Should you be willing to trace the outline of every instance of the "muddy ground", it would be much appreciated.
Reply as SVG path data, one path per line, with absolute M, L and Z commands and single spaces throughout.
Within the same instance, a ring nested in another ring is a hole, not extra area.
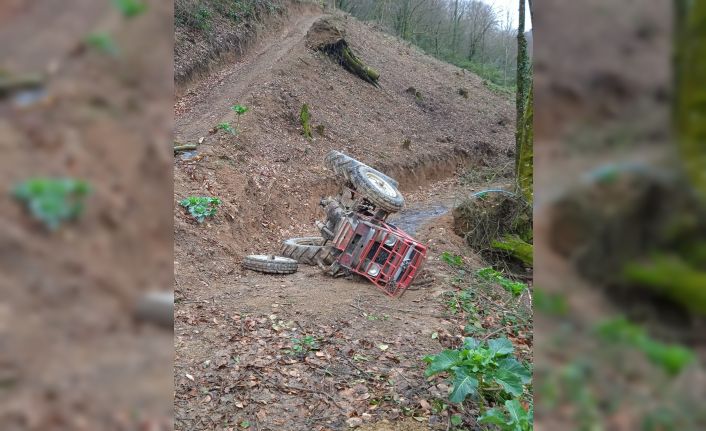
M 474 277 L 458 275 L 487 265 L 453 233 L 449 207 L 472 191 L 505 185 L 508 179 L 499 174 L 492 183 L 463 176 L 470 170 L 487 169 L 504 173 L 511 162 L 514 143 L 513 100 L 488 89 L 479 77 L 420 53 L 415 48 L 350 17 L 336 17 L 347 30 L 347 40 L 360 58 L 381 72 L 379 89 L 361 80 L 305 45 L 307 29 L 322 16 L 320 12 L 291 14 L 288 23 L 270 35 L 262 36 L 246 54 L 181 92 L 175 104 L 177 142 L 190 143 L 204 139 L 197 151 L 178 156 L 175 161 L 175 200 L 194 194 L 220 197 L 224 203 L 216 216 L 199 226 L 180 207 L 175 207 L 175 343 L 176 429 L 234 429 L 245 425 L 260 429 L 341 429 L 363 425 L 368 429 L 448 429 L 450 408 L 442 405 L 449 386 L 440 379 L 424 380 L 422 356 L 456 344 L 469 316 L 449 313 L 447 294 L 469 286 Z M 395 219 L 430 246 L 426 282 L 394 300 L 361 280 L 328 277 L 315 267 L 303 267 L 291 276 L 270 276 L 242 270 L 238 264 L 245 254 L 276 252 L 285 238 L 317 234 L 313 223 L 319 216 L 318 199 L 337 190 L 332 175 L 322 164 L 326 152 L 338 149 L 397 178 L 408 205 Z M 485 302 L 477 322 L 480 334 L 510 335 L 522 359 L 531 359 L 532 334 L 527 330 L 505 329 L 507 311 L 530 320 L 528 293 L 512 301 L 496 286 L 489 286 L 477 303 Z M 312 124 L 324 126 L 311 142 L 302 137 L 297 115 L 304 102 L 311 108 Z M 308 335 L 316 339 L 317 348 L 302 354 L 292 354 L 293 340 Z M 465 256 L 463 268 L 455 268 L 438 260 L 442 251 Z M 209 131 L 226 120 L 239 130 L 236 135 Z M 237 103 L 251 108 L 239 121 L 229 107 Z M 461 411 L 470 425 L 477 411 Z M 469 89 L 469 98 L 459 95 L 459 88 Z M 410 139 L 411 149 L 403 149 L 403 140 Z
M 171 208 L 171 112 L 167 107 L 171 96 L 171 9 L 166 2 L 151 2 L 147 12 L 128 21 L 108 2 L 75 0 L 68 2 L 3 2 L 0 10 L 0 71 L 12 75 L 42 74 L 45 80 L 39 88 L 0 93 L 0 225 L 0 423 L 3 430 L 102 430 L 166 429 L 170 427 L 172 383 L 170 365 L 173 352 L 171 331 L 143 324 L 134 318 L 135 304 L 146 291 L 171 288 L 172 231 L 168 221 Z M 92 189 L 82 218 L 51 233 L 12 197 L 11 190 L 17 183 L 33 177 L 73 177 L 87 181 Z M 84 43 L 86 35 L 96 32 L 107 32 L 120 51 L 112 56 Z M 144 40 L 150 41 L 150 50 L 144 50 Z

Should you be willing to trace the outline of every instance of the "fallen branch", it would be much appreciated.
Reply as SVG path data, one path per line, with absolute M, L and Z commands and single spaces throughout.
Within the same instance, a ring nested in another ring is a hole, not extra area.
M 44 84 L 44 77 L 39 74 L 13 75 L 0 72 L 0 95 L 5 95 L 14 91 L 25 89 L 37 88 Z
M 195 150 L 199 147 L 198 146 L 197 144 L 184 144 L 182 145 L 174 146 L 174 153 L 178 153 L 178 152 Z

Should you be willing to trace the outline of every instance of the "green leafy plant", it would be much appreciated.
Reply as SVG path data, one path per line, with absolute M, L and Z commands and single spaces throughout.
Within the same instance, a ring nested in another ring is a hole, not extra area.
M 463 260 L 461 256 L 455 255 L 445 251 L 441 253 L 440 258 L 442 261 L 453 267 L 461 267 L 463 264 Z
M 223 123 L 219 123 L 216 127 L 217 130 L 222 130 L 233 135 L 235 135 L 236 132 L 230 124 L 231 123 L 225 122 L 221 122 Z
M 138 0 L 113 0 L 112 3 L 126 18 L 132 18 L 139 15 L 143 13 L 147 10 L 147 5 L 144 1 Z
M 476 273 L 477 276 L 482 279 L 490 282 L 497 283 L 514 296 L 519 296 L 527 286 L 523 282 L 514 281 L 504 277 L 502 273 L 490 267 L 488 267 L 479 269 Z
M 468 336 L 460 349 L 450 350 L 445 350 L 436 355 L 431 355 L 424 358 L 428 365 L 425 373 L 427 377 L 447 371 L 451 376 L 452 390 L 449 395 L 449 401 L 456 403 L 463 402 L 468 396 L 480 394 L 482 400 L 487 391 L 501 390 L 513 397 L 518 397 L 523 394 L 525 385 L 529 384 L 531 377 L 529 370 L 513 357 L 514 345 L 506 338 L 493 339 L 483 342 Z
M 32 216 L 43 223 L 51 230 L 57 229 L 62 222 L 75 219 L 81 215 L 84 209 L 85 198 L 90 194 L 90 187 L 85 181 L 68 178 L 31 178 L 15 186 L 13 190 L 14 197 L 25 203 Z
M 679 345 L 673 344 L 666 344 L 652 339 L 642 327 L 632 323 L 623 317 L 619 317 L 602 322 L 596 328 L 598 334 L 603 338 L 609 341 L 623 344 L 627 344 L 643 352 L 651 362 L 663 368 L 665 372 L 671 375 L 677 375 L 689 364 L 695 360 L 695 354 L 691 350 Z
M 203 6 L 198 6 L 198 8 L 194 11 L 192 16 L 188 20 L 190 25 L 202 31 L 210 30 L 211 26 L 211 19 L 212 15 L 210 10 Z
M 480 424 L 490 424 L 497 425 L 503 431 L 529 431 L 533 429 L 533 410 L 532 406 L 526 411 L 517 399 L 506 400 L 502 409 L 496 407 L 488 410 L 477 419 Z
M 214 197 L 191 196 L 179 201 L 180 205 L 188 209 L 189 213 L 200 223 L 202 223 L 206 217 L 211 217 L 215 215 L 217 211 L 217 207 L 221 204 L 221 200 Z
M 114 40 L 110 34 L 101 32 L 96 33 L 92 33 L 86 36 L 84 40 L 85 44 L 90 47 L 104 54 L 115 56 L 119 55 L 119 50 Z
M 239 127 L 240 117 L 250 110 L 246 107 L 242 105 L 236 105 L 238 104 L 231 106 L 231 108 L 237 115 L 237 123 L 236 128 L 239 129 Z
M 456 314 L 461 311 L 467 313 L 475 315 L 477 311 L 473 302 L 474 296 L 472 291 L 468 290 L 463 290 L 458 292 L 450 292 L 447 294 L 449 298 L 446 304 L 452 314 Z
M 310 352 L 320 349 L 318 343 L 314 337 L 310 335 L 306 335 L 301 338 L 292 338 L 292 346 L 288 353 L 300 356 L 304 356 Z
M 562 316 L 566 315 L 569 310 L 568 304 L 565 297 L 563 295 L 554 293 L 547 292 L 543 289 L 533 286 L 533 305 L 536 310 L 549 315 Z

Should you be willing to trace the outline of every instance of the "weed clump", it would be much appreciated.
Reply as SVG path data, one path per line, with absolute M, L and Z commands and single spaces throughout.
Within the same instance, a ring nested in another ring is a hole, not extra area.
M 33 217 L 44 224 L 49 230 L 56 230 L 64 222 L 78 218 L 84 210 L 84 202 L 90 191 L 90 187 L 85 181 L 68 178 L 32 178 L 17 185 L 13 190 L 14 197 L 24 203 Z
M 227 122 L 223 122 L 218 124 L 215 128 L 215 130 L 222 130 L 233 135 L 235 135 L 236 132 L 234 128 Z
M 147 10 L 147 4 L 140 0 L 113 0 L 112 2 L 115 8 L 119 10 L 125 18 L 132 18 L 140 15 Z
M 119 50 L 117 45 L 115 41 L 111 35 L 107 33 L 92 33 L 86 36 L 84 40 L 85 45 L 103 54 L 109 55 L 115 57 L 119 55 Z
M 201 224 L 207 217 L 211 217 L 215 215 L 217 211 L 217 207 L 221 204 L 221 199 L 214 197 L 190 196 L 180 201 L 179 204 L 187 209 L 192 216 Z
M 302 133 L 308 140 L 312 140 L 312 130 L 310 122 L 310 115 L 308 106 L 305 102 L 301 108 L 299 117 L 302 128 Z

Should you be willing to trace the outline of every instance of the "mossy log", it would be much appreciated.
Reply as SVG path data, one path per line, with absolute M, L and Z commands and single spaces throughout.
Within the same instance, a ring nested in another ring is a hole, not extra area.
M 379 72 L 365 65 L 352 51 L 345 40 L 342 40 L 332 45 L 326 45 L 322 50 L 344 67 L 347 70 L 367 82 L 377 87 L 378 86 Z
M 331 19 L 325 18 L 316 22 L 311 28 L 307 34 L 308 43 L 311 48 L 325 53 L 350 72 L 367 82 L 377 87 L 380 75 L 378 71 L 368 66 L 353 53 L 344 37 L 344 32 Z
M 533 245 L 526 242 L 516 235 L 507 235 L 501 238 L 491 241 L 491 248 L 505 252 L 529 266 L 533 266 Z
M 175 145 L 174 148 L 174 152 L 175 154 L 179 152 L 196 150 L 198 148 L 197 144 L 184 144 L 182 145 Z
M 300 121 L 302 128 L 302 134 L 310 141 L 312 137 L 312 128 L 310 122 L 310 115 L 307 103 L 304 103 L 300 111 Z
M 625 281 L 646 287 L 696 313 L 706 316 L 706 272 L 693 267 L 678 257 L 674 256 L 661 255 L 654 257 L 645 263 L 630 263 L 624 268 L 623 275 Z

